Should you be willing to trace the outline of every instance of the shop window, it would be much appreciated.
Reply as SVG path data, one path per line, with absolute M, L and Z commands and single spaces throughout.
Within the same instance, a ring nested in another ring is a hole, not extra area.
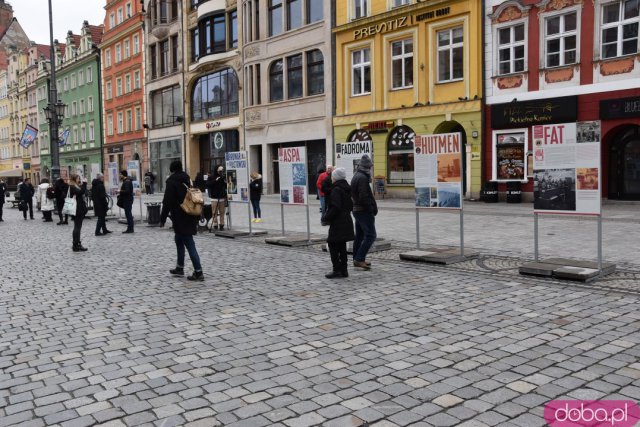
M 324 93 L 324 62 L 322 53 L 318 49 L 306 52 L 307 58 L 307 95 L 309 96 Z
M 546 40 L 545 44 L 546 54 L 546 66 L 551 67 L 562 66 L 577 63 L 577 12 L 567 13 L 567 14 L 550 17 L 545 20 L 545 32 Z
M 152 110 L 153 127 L 161 127 L 172 126 L 176 124 L 176 118 L 182 115 L 180 86 L 174 86 L 151 93 L 151 96 L 153 112 Z
M 192 120 L 196 121 L 239 114 L 238 113 L 238 81 L 235 72 L 231 69 L 224 69 L 224 70 L 210 74 L 199 79 L 194 86 L 191 106 L 192 110 Z
M 498 55 L 498 71 L 500 75 L 522 72 L 525 70 L 525 53 L 526 49 L 525 26 L 524 22 L 519 24 L 503 27 L 497 29 Z
M 601 50 L 603 58 L 609 58 L 634 54 L 638 52 L 638 29 L 640 21 L 640 2 L 637 0 L 624 0 L 606 4 L 602 6 L 601 21 Z
M 213 173 L 219 165 L 225 165 L 225 152 L 239 151 L 239 132 L 236 130 L 224 130 L 201 136 L 200 143 L 201 170 L 207 173 Z
M 302 54 L 299 54 L 287 57 L 287 95 L 288 99 L 292 99 L 302 97 L 303 93 L 302 70 Z
M 493 158 L 492 177 L 494 181 L 521 181 L 526 179 L 527 168 L 526 166 L 528 146 L 528 129 L 510 129 L 512 130 L 496 131 L 493 132 Z
M 352 61 L 352 96 L 367 94 L 371 93 L 371 66 L 370 51 L 369 47 L 364 49 L 356 50 L 351 53 Z
M 395 89 L 407 88 L 413 86 L 413 43 L 412 39 L 406 39 L 404 40 L 396 41 L 391 43 L 391 56 L 392 78 L 392 88 Z
M 393 129 L 390 134 L 387 141 L 388 159 L 388 182 L 391 184 L 414 184 L 414 152 L 415 132 L 408 126 L 402 125 Z
M 269 77 L 270 101 L 275 102 L 283 100 L 283 59 L 273 61 L 269 69 Z
M 438 70 L 438 83 L 447 82 L 463 79 L 463 27 L 457 27 L 437 32 Z

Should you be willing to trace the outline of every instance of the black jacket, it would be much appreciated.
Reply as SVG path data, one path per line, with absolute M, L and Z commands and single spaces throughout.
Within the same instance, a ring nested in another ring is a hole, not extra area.
M 226 199 L 227 197 L 227 188 L 226 177 L 223 175 L 217 174 L 214 176 L 209 176 L 206 183 L 208 192 L 210 197 L 215 200 Z
M 127 203 L 132 203 L 134 199 L 134 193 L 133 184 L 130 178 L 127 177 L 123 182 L 118 196 L 123 202 Z
M 87 184 L 83 182 L 80 188 L 75 185 L 70 185 L 69 188 L 70 196 L 75 197 L 76 201 L 76 213 L 75 218 L 84 218 L 87 212 L 87 208 L 84 196 L 85 196 L 87 188 Z
M 346 180 L 338 180 L 332 186 L 330 192 L 329 204 L 327 206 L 327 211 L 323 219 L 326 222 L 330 223 L 330 225 L 327 242 L 332 243 L 340 243 L 354 240 L 354 227 L 351 212 L 353 209 L 353 203 L 351 199 L 351 189 Z
M 250 200 L 253 200 L 260 201 L 263 188 L 262 178 L 258 179 L 252 180 L 249 186 L 250 188 Z
M 371 180 L 370 173 L 359 168 L 354 175 L 351 182 L 351 194 L 353 201 L 353 212 L 366 212 L 375 216 L 378 212 L 377 204 L 373 195 L 370 184 Z
M 206 191 L 206 182 L 202 173 L 198 173 L 194 181 L 194 186 L 204 192 Z
M 5 202 L 5 194 L 7 190 L 6 184 L 4 183 L 0 183 L 0 204 L 4 204 Z
M 64 203 L 64 200 L 67 196 L 68 187 L 68 183 L 67 185 L 62 178 L 59 178 L 55 183 L 54 185 L 56 198 L 56 202 L 59 207 L 61 210 Z
M 108 207 L 108 203 L 105 186 L 103 182 L 98 179 L 94 179 L 92 182 L 91 197 L 93 205 L 95 216 L 102 217 L 107 215 Z
M 35 190 L 32 184 L 27 184 L 23 182 L 19 187 L 20 197 L 22 201 L 26 201 L 28 202 L 32 201 L 32 199 L 35 193 Z
M 175 234 L 196 235 L 199 217 L 193 215 L 189 215 L 183 211 L 180 205 L 183 202 L 187 192 L 187 186 L 190 186 L 190 177 L 184 172 L 175 172 L 169 176 L 166 181 L 165 191 L 162 205 L 161 218 L 161 225 L 166 222 L 167 217 L 171 218 Z

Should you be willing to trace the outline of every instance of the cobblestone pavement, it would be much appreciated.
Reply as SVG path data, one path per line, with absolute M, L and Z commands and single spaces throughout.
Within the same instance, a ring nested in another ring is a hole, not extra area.
M 330 260 L 317 246 L 299 250 L 267 246 L 260 239 L 228 240 L 205 234 L 196 239 L 205 270 L 206 282 L 196 284 L 167 276 L 175 257 L 171 231 L 139 226 L 134 235 L 93 236 L 94 221 L 86 221 L 82 240 L 89 253 L 71 253 L 71 228 L 19 219 L 17 211 L 8 209 L 0 226 L 3 273 L 0 279 L 0 426 L 87 426 L 101 424 L 112 426 L 349 426 L 543 426 L 543 407 L 550 399 L 640 399 L 640 314 L 637 309 L 640 297 L 635 278 L 617 289 L 602 282 L 581 286 L 514 275 L 509 258 L 488 257 L 456 267 L 437 267 L 399 262 L 393 250 L 372 256 L 373 271 L 351 271 L 351 277 L 337 282 L 324 279 Z M 118 232 L 125 228 L 109 221 L 109 227 Z

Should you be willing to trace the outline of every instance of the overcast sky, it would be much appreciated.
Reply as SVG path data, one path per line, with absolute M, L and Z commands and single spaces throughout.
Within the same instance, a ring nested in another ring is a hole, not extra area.
M 88 20 L 91 25 L 100 25 L 104 22 L 106 0 L 52 0 L 54 39 L 65 42 L 67 31 L 72 30 L 75 34 L 79 34 L 84 20 Z M 14 14 L 30 39 L 40 44 L 49 44 L 48 0 L 4 0 L 14 8 Z

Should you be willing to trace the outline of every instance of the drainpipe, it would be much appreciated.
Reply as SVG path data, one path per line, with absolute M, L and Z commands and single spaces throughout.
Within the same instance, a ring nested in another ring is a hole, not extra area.
M 481 104 L 481 144 L 482 142 L 481 151 L 481 180 L 480 199 L 482 195 L 482 188 L 484 185 L 486 177 L 485 166 L 485 160 L 487 143 L 486 138 L 486 127 L 485 123 L 486 117 L 485 111 L 486 107 L 486 66 L 485 68 L 486 60 L 485 36 L 486 14 L 486 0 L 481 0 L 481 19 L 482 27 L 481 38 L 482 48 L 481 46 L 482 68 L 481 77 L 482 81 Z
M 94 48 L 94 54 L 96 54 L 97 60 L 97 82 L 95 82 L 99 85 L 98 96 L 98 106 L 103 106 L 102 93 L 102 80 L 101 59 L 101 55 L 99 50 Z M 100 151 L 101 171 L 104 172 L 104 150 L 105 146 L 104 142 L 105 138 L 103 124 L 103 114 L 98 114 L 99 118 L 99 127 L 101 136 L 100 147 Z M 94 137 L 96 127 L 94 125 Z M 96 110 L 94 106 L 94 114 Z M 101 113 L 103 109 L 100 107 Z

